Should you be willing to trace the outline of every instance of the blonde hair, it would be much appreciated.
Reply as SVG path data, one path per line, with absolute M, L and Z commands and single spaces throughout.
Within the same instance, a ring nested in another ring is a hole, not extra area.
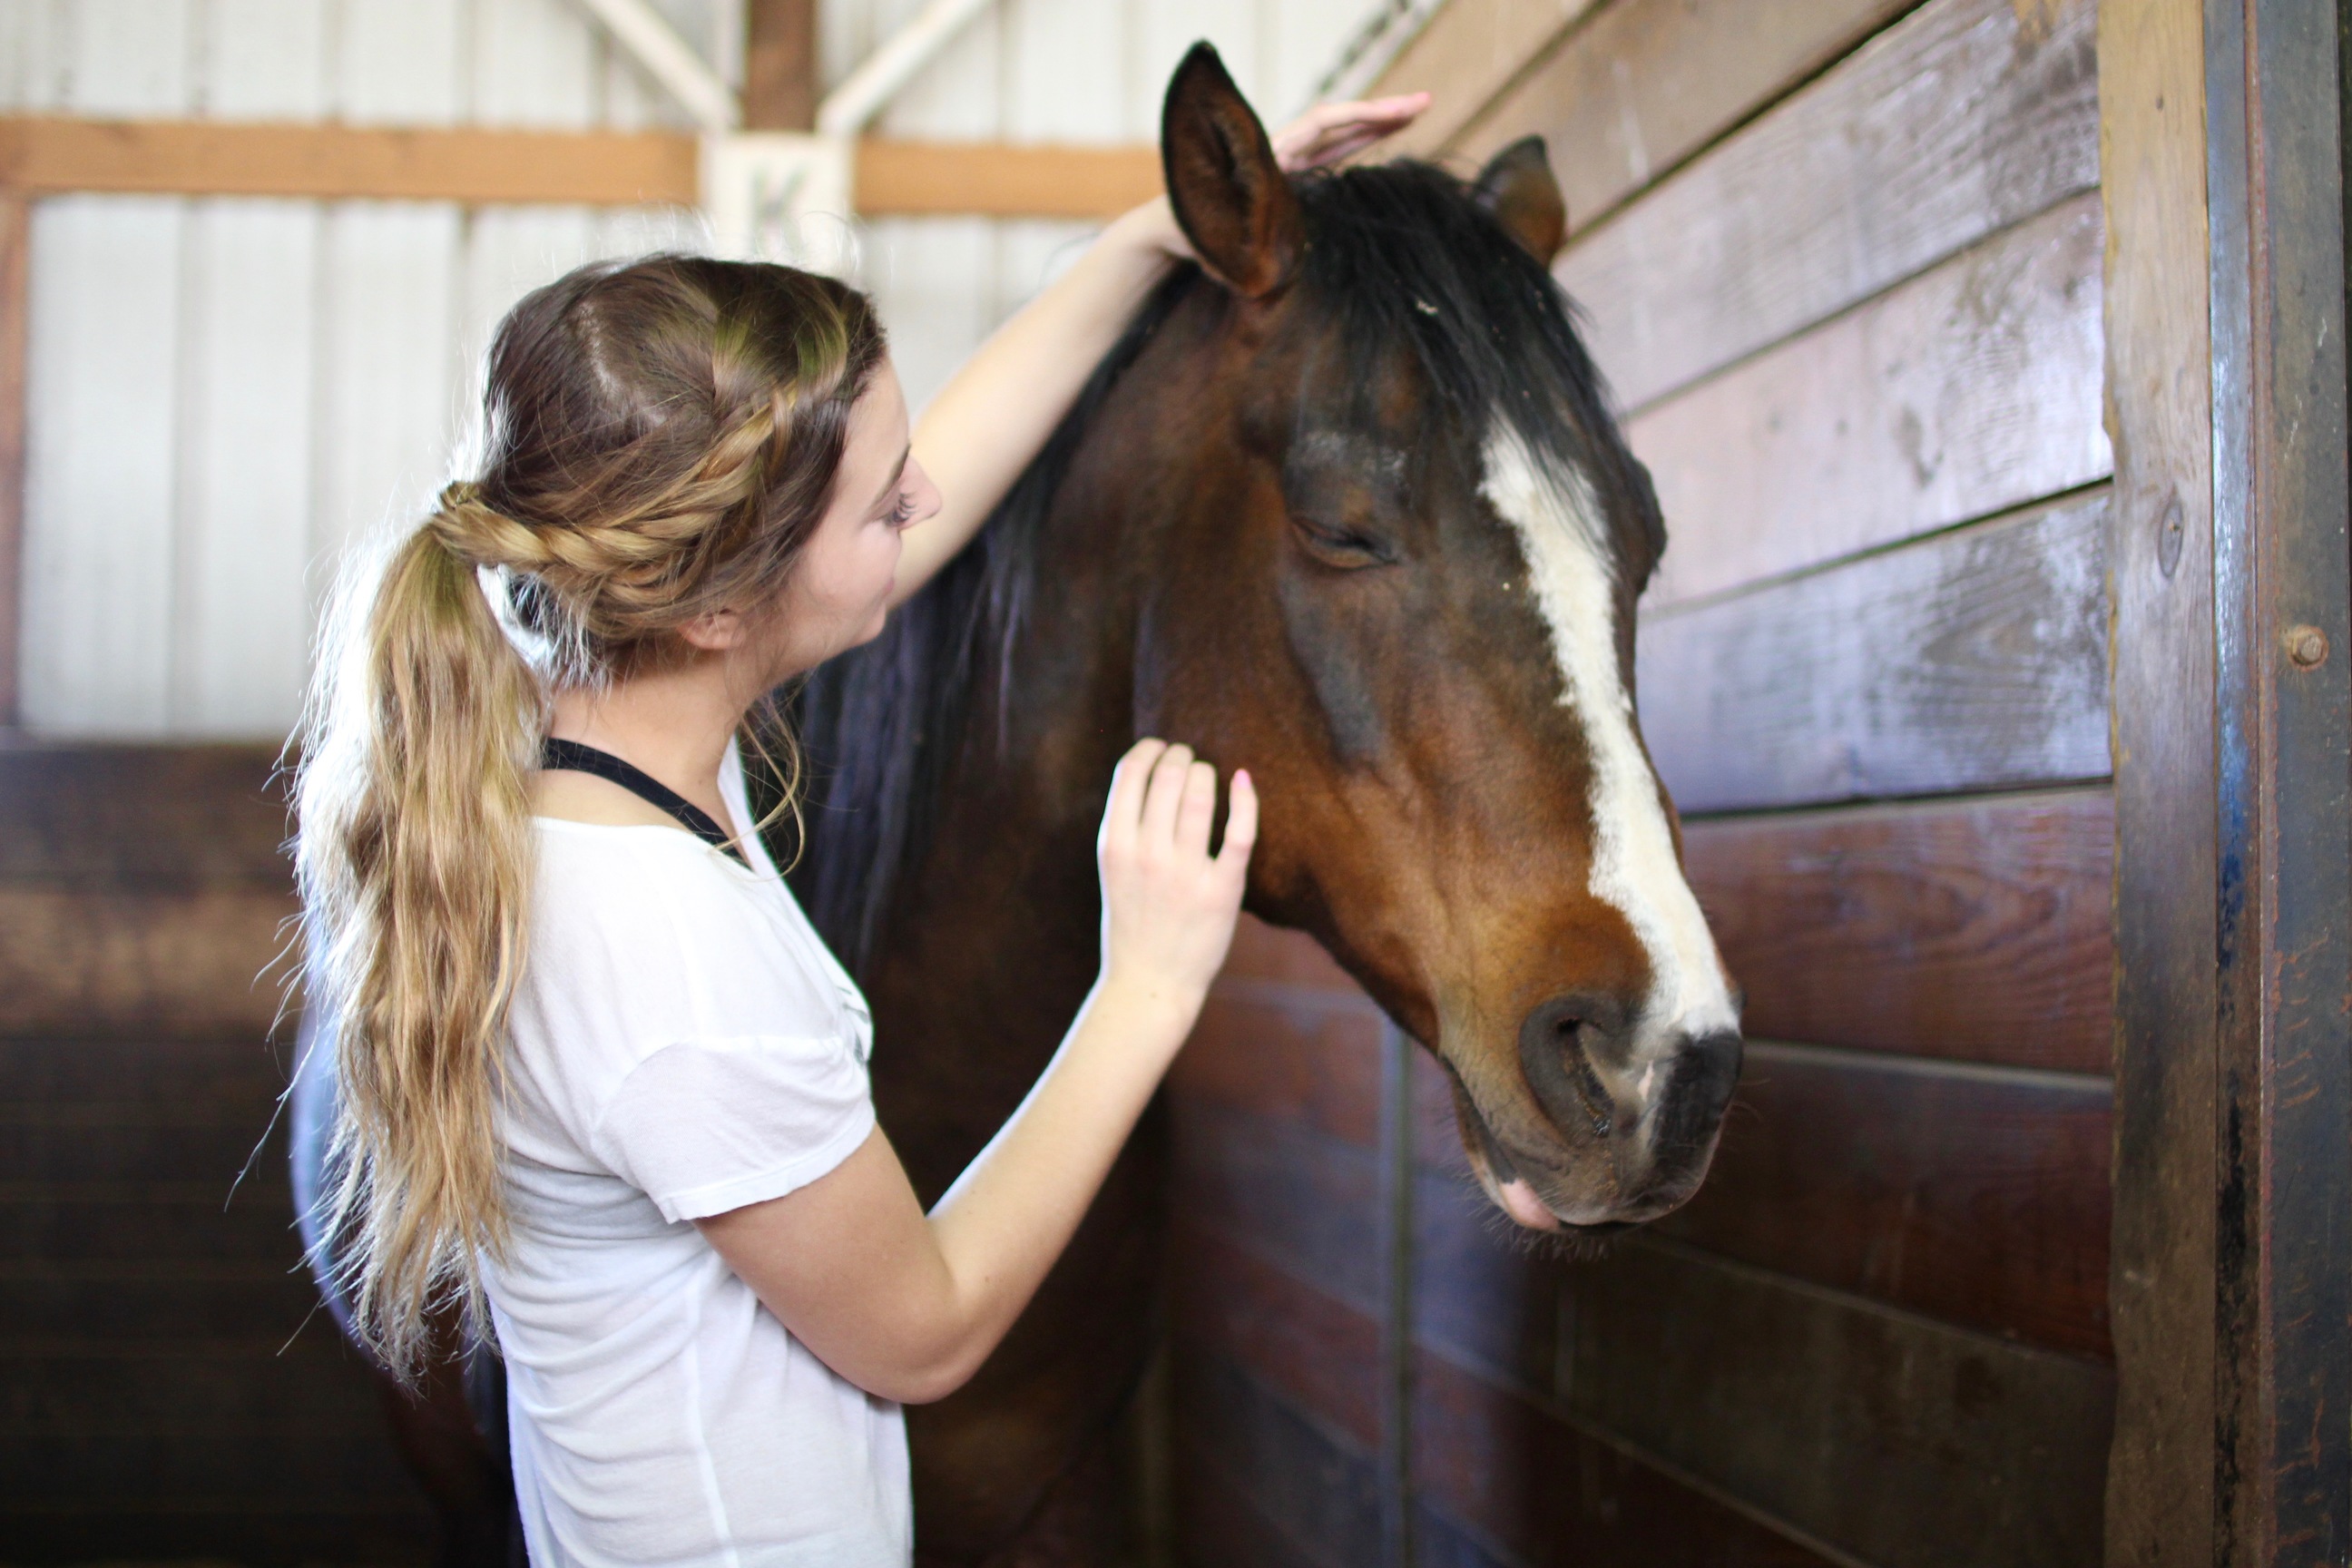
M 424 524 L 346 576 L 328 626 L 302 734 L 296 860 L 311 1003 L 331 1023 L 339 1096 L 320 1229 L 361 1337 L 395 1373 L 412 1375 L 425 1355 L 429 1319 L 454 1304 L 481 1331 L 478 1258 L 508 1237 L 496 1118 L 509 1003 L 526 958 L 532 868 L 529 813 L 550 684 L 599 679 L 674 647 L 677 628 L 706 612 L 772 605 L 830 497 L 853 405 L 883 358 L 883 335 L 866 298 L 833 280 L 777 266 L 660 257 L 583 268 L 525 298 L 500 324 L 489 354 L 481 477 L 447 487 Z

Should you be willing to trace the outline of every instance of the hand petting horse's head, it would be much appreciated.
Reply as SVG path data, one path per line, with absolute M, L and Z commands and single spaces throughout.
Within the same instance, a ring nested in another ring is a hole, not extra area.
M 1139 728 L 1192 738 L 1221 765 L 1251 768 L 1267 802 L 1251 907 L 1313 932 L 1451 1070 L 1465 1142 L 1487 1190 L 1522 1225 L 1594 1226 L 1654 1218 L 1689 1196 L 1706 1170 L 1741 1059 L 1737 1002 L 1680 864 L 1675 819 L 1641 741 L 1632 690 L 1634 603 L 1662 552 L 1664 532 L 1647 476 L 1624 446 L 1546 263 L 1564 235 L 1562 202 L 1538 142 L 1508 149 L 1470 186 L 1420 163 L 1288 178 L 1216 57 L 1203 46 L 1180 68 L 1166 101 L 1162 151 L 1171 202 L 1207 272 L 1224 287 L 1160 329 L 1186 344 L 1185 408 L 1169 412 L 1195 465 L 1140 606 L 1136 675 Z

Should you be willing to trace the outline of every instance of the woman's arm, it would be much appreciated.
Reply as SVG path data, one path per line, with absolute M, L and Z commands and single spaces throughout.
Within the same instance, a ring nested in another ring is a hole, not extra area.
M 1115 220 L 1071 268 L 1003 324 L 936 396 L 912 434 L 912 451 L 942 495 L 942 509 L 929 520 L 908 529 L 891 604 L 904 603 L 969 542 L 1059 423 L 1092 372 L 1174 259 L 1192 253 L 1163 195 Z M 1429 102 L 1425 93 L 1370 101 L 1319 105 L 1271 139 L 1284 168 L 1296 171 L 1342 159 L 1409 124 Z
M 1105 911 L 1103 972 L 1052 1063 L 1018 1110 L 926 1218 L 894 1152 L 878 1131 L 827 1176 L 785 1196 L 698 1222 L 717 1250 L 792 1332 L 843 1377 L 878 1396 L 915 1404 L 944 1397 L 969 1378 L 1006 1332 L 1072 1235 L 1190 1028 L 1231 942 L 1256 827 L 1256 800 L 1246 773 L 1233 777 L 1229 820 L 1220 853 L 1208 853 L 1216 790 L 1215 771 L 1181 747 L 1143 741 L 1118 768 L 1098 845 Z

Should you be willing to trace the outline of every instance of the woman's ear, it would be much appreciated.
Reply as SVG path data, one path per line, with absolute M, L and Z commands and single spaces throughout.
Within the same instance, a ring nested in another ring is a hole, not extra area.
M 742 646 L 748 634 L 745 619 L 740 611 L 723 610 L 698 616 L 680 626 L 678 635 L 688 646 L 700 652 L 723 653 Z
M 1548 266 L 1566 238 L 1568 216 L 1559 185 L 1549 164 L 1545 142 L 1540 136 L 1528 135 L 1503 149 L 1490 161 L 1475 184 L 1473 196 L 1539 261 Z
M 1195 43 L 1171 78 L 1163 108 L 1161 153 L 1168 194 L 1176 219 L 1208 270 L 1237 293 L 1251 299 L 1268 297 L 1288 280 L 1304 245 L 1303 223 L 1297 202 L 1260 121 L 1240 93 L 1212 45 Z

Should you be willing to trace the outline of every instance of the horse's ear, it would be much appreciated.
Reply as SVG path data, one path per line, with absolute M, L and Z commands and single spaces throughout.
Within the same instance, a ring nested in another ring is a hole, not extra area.
M 1503 149 L 1489 162 L 1474 186 L 1474 197 L 1539 261 L 1548 265 L 1564 242 L 1567 231 L 1567 212 L 1559 184 L 1549 164 L 1545 143 L 1540 136 L 1528 135 Z
M 1304 226 L 1297 202 L 1277 162 L 1264 127 L 1233 81 L 1213 47 L 1202 41 L 1190 50 L 1172 77 L 1163 107 L 1161 154 L 1168 194 L 1178 222 L 1206 268 L 1244 297 L 1263 298 L 1286 283 L 1304 246 Z

